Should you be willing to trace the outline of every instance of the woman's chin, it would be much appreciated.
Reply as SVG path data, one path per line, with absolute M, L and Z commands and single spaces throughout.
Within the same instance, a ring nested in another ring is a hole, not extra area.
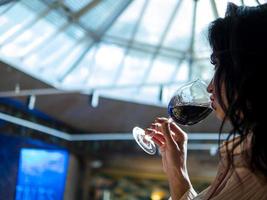
M 216 117 L 220 120 L 223 120 L 224 118 L 224 113 L 219 110 L 221 109 L 217 109 L 215 106 L 212 106 L 213 112 L 214 112 Z
M 219 120 L 223 120 L 225 116 L 224 113 L 220 112 L 217 112 L 215 109 L 214 111 L 216 116 Z

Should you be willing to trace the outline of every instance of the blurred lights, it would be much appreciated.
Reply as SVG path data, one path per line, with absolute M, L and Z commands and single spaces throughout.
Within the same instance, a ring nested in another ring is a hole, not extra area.
M 165 196 L 165 192 L 158 189 L 153 191 L 152 190 L 151 196 L 151 200 L 162 200 Z
M 100 168 L 103 166 L 103 162 L 99 160 L 95 160 L 91 162 L 90 165 L 91 167 L 95 169 Z

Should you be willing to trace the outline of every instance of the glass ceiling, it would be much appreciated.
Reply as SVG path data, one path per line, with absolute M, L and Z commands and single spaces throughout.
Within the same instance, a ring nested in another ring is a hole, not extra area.
M 209 22 L 219 16 L 223 16 L 228 1 L 223 0 L 82 0 L 20 0 L 0 7 L 0 59 L 18 69 L 59 89 L 68 90 L 79 90 L 83 93 L 91 93 L 112 98 L 151 104 L 166 104 L 170 96 L 179 85 L 197 77 L 207 81 L 211 78 L 213 72 L 209 60 L 210 51 L 205 32 Z M 266 2 L 266 0 L 232 0 L 235 4 L 256 5 Z

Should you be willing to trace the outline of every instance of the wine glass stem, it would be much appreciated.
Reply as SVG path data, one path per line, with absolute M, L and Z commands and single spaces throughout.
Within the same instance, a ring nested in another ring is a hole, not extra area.
M 168 119 L 168 123 L 172 123 L 173 121 L 173 120 L 170 116 Z

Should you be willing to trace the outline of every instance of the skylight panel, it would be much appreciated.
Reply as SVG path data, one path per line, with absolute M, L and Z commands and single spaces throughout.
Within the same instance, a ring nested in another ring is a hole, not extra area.
M 160 94 L 160 87 L 158 86 L 145 86 L 141 88 L 138 89 L 140 90 L 134 91 L 135 96 L 134 94 L 133 99 L 140 102 L 141 100 L 143 103 L 152 104 L 161 103 Z
M 131 50 L 128 54 L 126 58 L 125 57 L 124 65 L 123 69 L 122 69 L 118 79 L 117 82 L 118 85 L 137 85 L 141 83 L 141 77 L 143 77 L 146 69 L 147 69 L 152 55 L 150 54 L 143 53 L 135 50 Z
M 129 6 L 116 21 L 112 27 L 111 27 L 107 33 L 107 35 L 115 35 L 119 37 L 120 38 L 129 39 L 127 40 L 133 39 L 135 29 L 138 29 L 139 23 L 139 18 L 141 17 L 143 8 L 146 1 L 147 0 L 140 0 L 136 1 L 133 1 Z
M 26 57 L 23 61 L 24 63 L 28 65 L 33 66 L 39 70 L 43 71 L 44 70 L 53 69 L 53 67 L 57 67 L 58 65 L 61 61 L 60 56 L 63 58 L 64 53 L 70 49 L 71 49 L 72 45 L 74 45 L 75 41 L 73 40 L 65 34 L 61 33 L 56 37 L 52 39 L 47 43 L 45 44 L 30 55 Z M 54 76 L 55 74 L 51 75 Z
M 8 44 L 5 45 L 2 50 L 3 53 L 13 49 L 14 53 L 6 54 L 6 56 L 13 57 L 23 57 L 28 52 L 35 47 L 40 43 L 54 31 L 53 27 L 43 21 L 41 21 L 38 23 L 30 29 L 28 29 L 21 33 L 21 34 Z
M 195 52 L 211 51 L 207 41 L 208 39 L 207 35 L 208 27 L 209 23 L 215 19 L 214 13 L 212 11 L 210 0 L 203 0 L 201 1 L 197 1 L 196 21 L 195 28 L 194 47 L 193 47 Z
M 123 58 L 124 54 L 124 49 L 121 48 L 114 45 L 111 45 L 102 43 L 97 50 L 94 57 L 94 61 L 95 65 L 94 69 L 96 69 L 92 72 L 95 73 L 89 77 L 91 78 L 87 81 L 90 86 L 105 85 L 109 85 L 114 83 L 114 77 L 119 66 Z
M 26 7 L 25 6 L 20 4 L 20 3 L 15 4 L 10 10 L 3 15 L 0 16 L 0 24 L 1 22 L 0 31 L 1 35 L 0 36 L 0 45 L 17 32 L 21 30 L 25 24 L 26 24 L 36 16 L 36 14 L 32 12 Z
M 154 60 L 152 68 L 150 72 L 147 76 L 146 83 L 168 83 L 176 70 L 177 66 L 177 61 L 173 59 L 166 58 L 166 57 L 159 56 Z
M 192 29 L 192 22 L 193 12 L 192 14 L 193 6 L 193 1 L 182 1 L 181 5 L 177 12 L 173 23 L 164 41 L 163 46 L 166 47 L 175 49 L 180 50 L 187 51 L 189 47 Z
M 97 49 L 96 47 L 93 47 L 84 57 L 78 65 L 73 71 L 72 73 L 69 73 L 63 81 L 62 84 L 70 88 L 76 89 L 79 88 L 83 88 L 86 86 L 87 82 L 93 74 L 93 72 L 95 68 L 95 57 Z
M 154 1 L 149 1 L 147 9 L 146 9 L 136 36 L 136 40 L 139 41 L 151 44 L 155 44 L 155 45 L 159 42 L 162 35 L 167 24 L 170 19 L 171 14 L 177 3 L 177 1 L 176 0 L 172 0 L 167 3 L 165 1 L 159 0 L 152 0 Z

